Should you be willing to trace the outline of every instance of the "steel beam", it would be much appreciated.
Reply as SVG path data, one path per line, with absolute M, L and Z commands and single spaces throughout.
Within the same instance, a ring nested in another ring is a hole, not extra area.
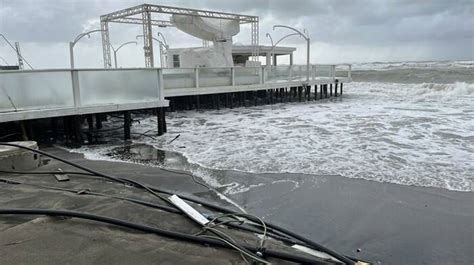
M 140 18 L 131 18 L 125 17 L 127 18 L 120 18 L 109 21 L 110 22 L 115 23 L 134 24 L 143 24 L 144 22 L 144 20 Z M 165 27 L 174 27 L 174 26 L 170 21 L 160 20 L 151 20 L 151 22 L 152 26 Z
M 139 14 L 147 10 L 154 13 L 171 14 L 185 15 L 203 17 L 222 19 L 238 20 L 242 23 L 249 23 L 253 22 L 258 21 L 258 17 L 239 14 L 212 11 L 195 9 L 174 7 L 157 5 L 145 4 L 117 11 L 101 16 L 104 21 L 110 21 L 119 18 L 129 17 L 130 16 Z

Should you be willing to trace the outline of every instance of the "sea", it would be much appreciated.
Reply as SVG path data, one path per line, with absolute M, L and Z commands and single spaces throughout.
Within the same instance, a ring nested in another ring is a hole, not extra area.
M 132 128 L 133 144 L 150 146 L 167 154 L 169 159 L 161 159 L 158 164 L 140 151 L 125 156 L 122 148 L 124 144 L 119 138 L 106 144 L 85 146 L 72 151 L 84 153 L 89 159 L 117 160 L 191 171 L 214 188 L 224 187 L 223 192 L 229 194 L 244 193 L 260 184 L 249 185 L 236 178 L 227 181 L 216 173 L 224 170 L 260 174 L 265 173 L 284 174 L 291 179 L 291 173 L 301 173 L 311 175 L 337 175 L 347 178 L 425 187 L 431 187 L 463 192 L 471 192 L 474 175 L 474 61 L 428 61 L 424 62 L 387 62 L 357 63 L 352 65 L 353 82 L 344 84 L 344 93 L 342 97 L 313 101 L 275 104 L 231 109 L 167 112 L 167 135 L 156 137 L 156 117 L 141 114 L 135 115 Z M 111 118 L 106 126 L 115 127 L 121 121 Z

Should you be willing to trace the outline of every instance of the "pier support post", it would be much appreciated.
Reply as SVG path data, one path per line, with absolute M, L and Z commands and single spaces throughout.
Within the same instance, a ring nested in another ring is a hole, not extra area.
M 74 115 L 73 118 L 73 129 L 74 143 L 80 145 L 82 145 L 83 144 L 82 131 L 81 132 L 82 117 L 79 115 Z
M 51 118 L 51 124 L 52 134 L 53 142 L 56 142 L 58 137 L 58 126 L 59 122 L 58 117 L 55 117 Z
M 340 90 L 340 95 L 344 94 L 343 93 L 343 83 L 341 83 Z
M 96 129 L 102 129 L 102 125 L 103 115 L 106 115 L 104 114 L 96 114 L 95 117 L 95 123 Z
M 124 111 L 124 140 L 127 140 L 131 139 L 131 112 L 129 111 Z
M 337 93 L 338 88 L 338 84 L 336 81 L 335 85 L 335 89 L 334 93 L 335 97 L 338 97 L 338 91 Z
M 330 95 L 332 98 L 333 92 L 333 86 L 331 82 L 330 87 Z
M 200 108 L 200 97 L 198 94 L 196 97 L 196 109 L 199 110 Z
M 88 114 L 87 116 L 86 114 L 86 119 L 88 126 L 88 131 L 87 136 L 88 144 L 91 144 L 93 140 L 92 138 L 93 124 L 94 126 L 93 119 L 93 114 Z
M 165 130 L 165 126 L 164 109 L 162 108 L 158 108 L 157 113 L 157 119 L 158 125 L 157 123 L 158 131 L 158 136 L 160 136 L 164 134 Z

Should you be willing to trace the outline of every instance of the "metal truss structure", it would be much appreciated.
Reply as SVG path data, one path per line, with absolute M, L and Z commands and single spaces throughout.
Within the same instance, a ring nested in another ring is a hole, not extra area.
M 142 24 L 143 27 L 145 67 L 154 67 L 153 54 L 153 45 L 152 26 L 165 27 L 171 27 L 174 25 L 169 21 L 152 19 L 152 13 L 174 15 L 172 14 L 221 19 L 238 20 L 240 24 L 251 24 L 252 61 L 258 61 L 259 29 L 259 20 L 258 16 L 253 16 L 204 10 L 166 6 L 146 4 L 139 5 L 100 16 L 101 23 L 104 66 L 106 68 L 112 68 L 110 46 L 109 23 Z

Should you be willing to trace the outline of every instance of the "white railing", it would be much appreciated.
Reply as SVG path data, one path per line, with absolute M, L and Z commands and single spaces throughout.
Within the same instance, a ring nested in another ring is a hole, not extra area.
M 141 68 L 139 69 L 91 69 L 69 70 L 0 71 L 0 113 L 5 112 L 48 109 L 77 108 L 99 106 L 111 104 L 127 104 L 165 100 L 161 78 L 161 69 Z
M 191 89 L 186 95 L 202 88 L 239 87 L 245 86 L 258 87 L 267 87 L 273 84 L 284 83 L 293 85 L 307 80 L 306 65 L 295 65 L 291 66 L 236 67 L 228 68 L 134 68 L 108 69 L 41 70 L 9 71 L 0 71 L 0 113 L 33 110 L 75 108 L 84 108 L 114 104 L 118 105 L 123 104 L 149 103 L 156 101 L 163 101 L 170 90 L 187 88 Z M 329 82 L 337 78 L 350 82 L 351 74 L 351 65 L 311 65 L 310 82 Z
M 221 68 L 177 68 L 163 69 L 164 89 L 189 88 L 203 88 L 232 86 L 251 85 L 294 82 L 305 82 L 307 77 L 306 65 L 288 65 L 284 66 L 241 67 Z M 310 70 L 310 81 L 325 80 L 333 80 L 337 78 L 344 79 L 350 82 L 351 74 L 351 69 L 350 65 L 311 65 Z

